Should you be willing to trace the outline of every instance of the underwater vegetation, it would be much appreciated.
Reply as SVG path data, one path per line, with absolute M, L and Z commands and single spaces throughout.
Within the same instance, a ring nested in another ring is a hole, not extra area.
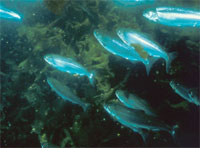
M 54 13 L 58 15 L 59 14 L 63 11 L 65 4 L 66 3 L 70 0 L 56 0 L 58 1 L 50 0 L 44 0 L 44 3 L 49 10 Z
M 45 0 L 28 3 L 21 1 L 8 1 L 3 5 L 9 10 L 23 14 L 22 23 L 11 19 L 2 19 L 0 27 L 1 50 L 0 54 L 1 64 L 0 79 L 1 102 L 0 106 L 1 116 L 0 121 L 1 147 L 123 147 L 199 147 L 199 47 L 199 28 L 195 27 L 191 28 L 165 25 L 148 20 L 142 15 L 147 10 L 161 6 L 174 6 L 178 7 L 189 6 L 199 11 L 197 0 L 185 1 L 160 0 L 160 2 L 147 0 L 148 5 L 144 5 L 145 0 L 141 0 L 137 6 L 130 7 L 119 0 L 74 0 Z M 147 45 L 143 44 L 139 40 L 128 40 L 127 28 L 140 34 L 145 33 L 149 35 L 148 41 L 161 45 L 162 50 L 155 55 L 154 50 L 148 51 Z M 109 32 L 114 34 L 116 38 L 108 35 L 102 46 L 94 34 L 96 30 L 104 32 Z M 150 66 L 148 76 L 145 67 L 149 63 L 150 56 L 160 57 Z M 127 59 L 131 56 L 127 53 L 138 53 L 134 58 L 140 61 L 136 64 Z M 133 51 L 116 50 L 119 44 L 124 46 L 120 49 L 136 49 Z M 169 53 L 177 53 L 173 61 L 169 61 Z M 177 88 L 172 88 L 172 82 L 180 82 Z M 135 1 L 128 0 L 132 5 Z M 179 89 L 179 93 L 174 89 Z M 187 96 L 182 98 L 181 95 Z

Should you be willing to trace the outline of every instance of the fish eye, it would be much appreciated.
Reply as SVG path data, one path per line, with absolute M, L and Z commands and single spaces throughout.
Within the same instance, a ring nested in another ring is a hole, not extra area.
M 145 13 L 144 12 L 144 17 L 148 18 L 154 21 L 157 21 L 158 18 L 157 13 L 156 13 L 153 11 L 149 11 Z
M 46 56 L 43 57 L 45 58 L 43 59 L 48 60 L 48 57 Z
M 150 12 L 147 12 L 143 15 L 149 18 L 150 17 L 153 15 L 152 11 L 148 11 Z
M 170 83 L 171 85 L 175 85 L 177 84 L 173 81 L 171 81 Z

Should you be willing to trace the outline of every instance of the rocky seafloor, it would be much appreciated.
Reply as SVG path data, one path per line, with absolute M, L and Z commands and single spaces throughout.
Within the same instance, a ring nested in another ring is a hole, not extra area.
M 5 4 L 16 10 L 20 10 L 23 15 L 23 22 L 16 22 L 1 20 L 0 30 L 1 48 L 1 70 L 0 74 L 1 82 L 1 102 L 0 106 L 1 116 L 1 147 L 41 147 L 41 142 L 51 144 L 61 148 L 68 147 L 139 147 L 143 146 L 162 147 L 199 147 L 199 108 L 181 98 L 173 92 L 169 85 L 170 80 L 176 80 L 190 87 L 199 90 L 199 56 L 200 42 L 199 29 L 195 28 L 184 28 L 169 27 L 152 23 L 144 19 L 141 14 L 147 8 L 152 7 L 151 5 L 126 8 L 127 7 L 116 5 L 110 0 L 86 0 L 76 1 L 70 0 L 66 1 L 60 0 L 58 4 L 51 1 L 45 0 L 44 2 L 30 3 L 26 1 L 7 1 Z M 108 53 L 97 41 L 93 35 L 94 29 L 103 29 L 113 32 L 120 27 L 125 27 L 134 29 L 148 34 L 169 52 L 175 51 L 178 52 L 178 57 L 173 61 L 169 74 L 166 74 L 164 60 L 159 60 L 153 67 L 148 78 L 142 64 L 134 65 L 125 60 Z M 140 135 L 114 121 L 104 110 L 102 106 L 103 104 L 112 100 L 117 100 L 113 92 L 117 89 L 124 89 L 137 94 L 148 101 L 159 115 L 160 119 L 171 125 L 177 124 L 180 125 L 174 140 L 167 132 L 151 132 L 145 145 Z M 89 83 L 87 78 L 79 78 L 57 71 L 44 62 L 43 56 L 50 53 L 57 54 L 75 59 L 90 71 L 95 70 L 96 86 L 92 87 Z M 49 76 L 54 77 L 62 81 L 73 89 L 80 98 L 92 104 L 91 108 L 86 113 L 78 106 L 74 105 L 63 100 L 52 91 L 46 81 Z M 199 9 L 198 0 L 184 1 L 160 0 L 160 5 L 186 6 Z

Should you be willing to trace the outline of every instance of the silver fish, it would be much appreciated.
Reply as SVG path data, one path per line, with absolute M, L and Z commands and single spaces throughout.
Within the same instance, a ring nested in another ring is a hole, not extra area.
M 148 130 L 155 131 L 164 131 L 169 132 L 174 138 L 175 134 L 175 129 L 179 127 L 176 125 L 172 127 L 168 125 L 163 122 L 152 116 L 147 115 L 144 111 L 140 110 L 131 109 L 125 106 L 118 103 L 109 103 L 111 104 L 106 104 L 104 105 L 104 109 L 116 120 L 125 126 L 131 128 L 134 132 L 138 132 L 140 135 L 140 130 L 144 129 L 150 131 Z
M 44 56 L 44 60 L 52 66 L 60 71 L 65 72 L 72 74 L 76 74 L 80 76 L 87 76 L 89 80 L 90 83 L 94 86 L 95 81 L 94 78 L 94 73 L 90 72 L 92 73 L 89 72 L 81 65 L 74 60 L 70 58 L 68 58 L 61 56 L 53 54 L 49 54 Z
M 146 53 L 150 56 L 158 59 L 159 58 L 163 58 L 166 62 L 166 72 L 168 72 L 172 61 L 177 55 L 178 54 L 174 52 L 170 53 L 169 54 L 164 51 L 160 46 L 143 34 L 131 29 L 125 28 L 120 28 L 116 30 L 118 35 L 127 45 L 132 46 L 136 44 L 142 45 L 141 46 Z M 153 64 L 155 61 L 151 63 Z
M 137 52 L 134 47 L 129 46 L 124 43 L 124 42 L 117 38 L 112 36 L 105 32 L 101 30 L 95 30 L 94 33 L 94 35 L 99 42 L 106 50 L 115 55 L 119 56 L 132 62 L 133 63 L 141 62 L 145 65 L 147 73 L 147 75 L 148 75 L 151 68 L 153 62 L 148 59 L 143 59 Z
M 68 101 L 74 104 L 76 104 L 82 107 L 84 111 L 86 111 L 90 105 L 91 104 L 86 103 L 83 101 L 78 97 L 74 94 L 73 93 L 71 89 L 57 80 L 53 78 L 47 78 L 47 81 L 49 85 L 52 89 L 54 91 L 63 99 Z
M 200 11 L 197 11 L 184 8 L 172 7 L 159 7 L 154 10 L 148 10 L 143 13 L 143 16 L 148 19 L 154 22 L 169 26 L 187 27 L 200 27 Z
M 8 9 L 3 7 L 3 6 L 0 5 L 0 18 L 11 19 L 17 20 L 21 20 L 22 18 L 20 15 L 15 12 L 12 11 Z
M 126 106 L 133 109 L 143 110 L 147 115 L 154 116 L 156 117 L 157 116 L 155 112 L 150 106 L 144 99 L 142 99 L 136 95 L 134 94 L 132 94 L 122 90 L 117 90 L 115 93 L 115 94 L 120 101 Z
M 197 94 L 196 94 L 190 89 L 189 89 L 181 84 L 177 82 L 173 81 L 169 81 L 171 82 L 169 83 L 171 87 L 175 92 L 176 93 L 183 98 L 189 102 L 197 105 L 198 106 L 200 105 L 200 101 Z

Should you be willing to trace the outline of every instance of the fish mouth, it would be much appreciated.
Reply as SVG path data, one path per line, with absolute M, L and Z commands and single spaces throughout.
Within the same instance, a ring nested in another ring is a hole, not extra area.
M 116 90 L 115 93 L 115 95 L 119 98 L 122 96 L 123 92 L 123 91 L 119 89 L 120 90 Z
M 12 17 L 20 20 L 21 18 L 21 16 L 14 12 L 10 12 L 10 14 Z
M 45 54 L 44 59 L 47 63 L 48 61 L 49 57 L 46 55 Z
M 96 38 L 97 38 L 101 37 L 100 30 L 99 29 L 95 29 L 93 33 Z
M 50 54 L 46 55 L 43 57 L 46 62 L 50 64 L 51 62 L 49 61 L 52 61 L 54 55 L 53 54 Z
M 44 58 L 45 61 L 48 62 L 52 56 L 50 55 L 45 55 Z
M 170 81 L 170 86 L 175 89 L 175 88 L 177 85 L 177 83 L 173 81 Z
M 130 28 L 117 28 L 117 30 L 116 31 L 118 35 L 123 35 L 124 33 L 131 32 L 133 30 Z
M 110 103 L 112 104 L 104 104 L 104 106 L 103 106 L 107 113 L 111 115 L 112 117 L 116 117 L 115 111 L 116 113 L 115 107 L 113 105 L 115 104 Z
M 122 35 L 123 34 L 122 31 L 123 29 L 122 28 L 118 28 L 117 27 L 116 32 L 118 35 Z
M 109 108 L 109 105 L 105 104 L 104 106 L 103 104 L 103 107 L 107 113 L 112 114 Z
M 143 15 L 144 17 L 155 22 L 158 20 L 158 16 L 157 11 L 153 9 L 150 9 L 145 11 L 144 10 Z

